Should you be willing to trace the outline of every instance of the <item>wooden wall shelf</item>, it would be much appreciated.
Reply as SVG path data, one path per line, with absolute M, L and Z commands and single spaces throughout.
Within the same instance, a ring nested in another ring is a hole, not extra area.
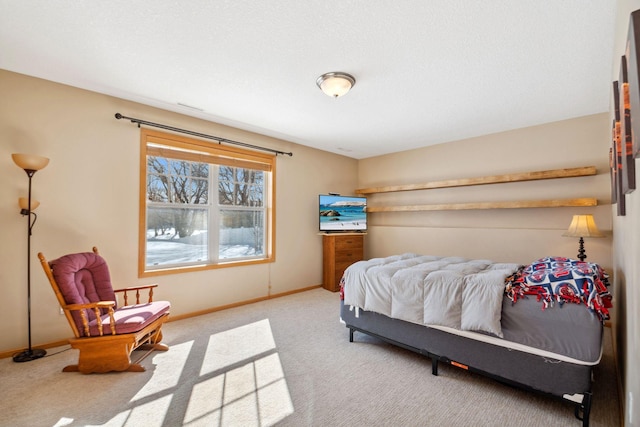
M 536 208 L 563 207 L 576 207 L 597 206 L 597 199 L 593 198 L 578 198 L 576 199 L 560 199 L 542 200 L 520 201 L 488 202 L 464 203 L 424 205 L 388 206 L 384 207 L 367 207 L 367 212 L 396 212 L 419 211 L 459 210 L 499 209 Z
M 597 171 L 595 166 L 588 166 L 584 167 L 528 172 L 489 176 L 428 182 L 429 183 L 376 187 L 359 189 L 355 190 L 355 194 L 369 194 L 391 192 L 420 190 L 467 186 L 527 181 L 560 178 L 578 177 L 585 176 L 596 175 Z
M 597 171 L 595 166 L 580 167 L 517 173 L 470 178 L 447 180 L 416 184 L 376 187 L 357 189 L 354 193 L 363 195 L 381 193 L 456 187 L 528 181 L 561 178 L 579 177 L 596 175 Z M 396 212 L 419 211 L 454 210 L 501 209 L 534 208 L 565 207 L 574 207 L 597 206 L 597 198 L 575 198 L 573 199 L 560 199 L 517 201 L 459 203 L 424 205 L 384 206 L 367 206 L 367 212 Z

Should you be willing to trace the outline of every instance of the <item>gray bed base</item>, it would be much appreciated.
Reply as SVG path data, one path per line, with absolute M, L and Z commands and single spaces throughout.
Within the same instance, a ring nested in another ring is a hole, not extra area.
M 575 405 L 575 417 L 582 421 L 583 427 L 588 427 L 592 400 L 591 386 L 593 366 L 574 364 L 556 360 L 552 363 L 545 357 L 490 344 L 439 330 L 392 318 L 377 313 L 360 310 L 358 316 L 341 302 L 340 314 L 348 329 L 350 342 L 354 342 L 354 332 L 357 331 L 380 339 L 430 358 L 432 363 L 432 375 L 438 375 L 438 363 L 442 362 L 489 377 L 502 383 L 569 401 Z

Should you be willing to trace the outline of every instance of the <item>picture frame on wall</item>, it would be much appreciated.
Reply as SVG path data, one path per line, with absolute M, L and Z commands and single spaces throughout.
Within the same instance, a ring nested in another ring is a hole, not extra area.
M 612 161 L 612 176 L 613 180 L 612 184 L 615 188 L 615 196 L 617 203 L 617 215 L 622 216 L 626 215 L 625 194 L 622 189 L 622 177 L 623 173 L 622 168 L 622 146 L 620 134 L 620 101 L 618 80 L 613 82 L 614 112 L 614 118 L 612 126 L 612 144 L 611 151 L 613 160 Z
M 630 112 L 630 93 L 628 76 L 627 71 L 627 61 L 624 55 L 621 58 L 617 95 L 616 106 L 617 111 L 616 115 L 616 119 L 619 123 L 619 135 L 622 151 L 622 190 L 626 195 L 632 192 L 636 189 L 635 156 L 633 145 Z
M 633 157 L 636 158 L 640 157 L 640 73 L 640 54 L 638 50 L 640 47 L 640 9 L 630 14 L 629 28 L 625 52 L 626 62 L 626 70 L 628 78 L 630 119 L 630 124 L 631 140 Z
M 611 203 L 616 205 L 617 201 L 617 187 L 616 182 L 617 176 L 616 178 L 615 159 L 615 148 L 613 143 L 609 150 L 610 179 L 611 183 Z M 613 123 L 612 134 L 616 133 L 615 132 L 615 120 Z M 615 139 L 615 135 L 612 139 L 612 141 Z

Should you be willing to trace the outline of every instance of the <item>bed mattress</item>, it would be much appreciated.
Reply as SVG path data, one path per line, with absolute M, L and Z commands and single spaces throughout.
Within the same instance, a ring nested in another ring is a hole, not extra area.
M 580 364 L 591 365 L 598 365 L 602 352 L 602 342 L 603 324 L 596 314 L 579 304 L 556 304 L 552 307 L 544 308 L 533 296 L 519 301 L 515 304 L 504 296 L 502 308 L 501 324 L 504 337 L 502 340 L 495 338 L 493 342 L 497 344 L 532 353 Z
M 345 271 L 343 286 L 344 305 L 351 311 L 356 319 L 364 312 L 373 312 L 394 319 L 416 324 L 423 327 L 509 349 L 576 364 L 595 365 L 600 361 L 602 346 L 602 319 L 585 305 L 569 303 L 548 305 L 542 303 L 534 296 L 522 296 L 514 303 L 504 292 L 504 279 L 519 268 L 516 264 L 495 263 L 485 260 L 469 260 L 451 257 L 446 258 L 408 254 L 357 262 Z M 440 321 L 428 312 L 433 308 L 440 311 L 446 310 L 461 311 L 462 324 L 448 320 Z M 465 327 L 465 310 L 475 317 L 486 316 L 480 323 L 491 325 L 497 323 L 495 327 L 474 330 Z M 480 298 L 472 299 L 467 296 L 472 285 L 486 294 Z M 460 288 L 458 293 L 439 291 L 443 289 Z M 460 305 L 457 309 L 449 301 L 454 299 Z M 437 293 L 444 295 L 435 299 L 430 295 Z M 494 289 L 488 293 L 483 290 Z
M 436 328 L 427 327 L 413 323 L 391 318 L 381 314 L 362 310 L 356 315 L 356 311 L 341 303 L 341 320 L 347 327 L 382 339 L 432 358 L 450 363 L 462 368 L 478 372 L 504 382 L 537 391 L 563 397 L 571 400 L 573 395 L 590 391 L 592 364 L 574 363 L 559 358 L 541 355 L 536 349 L 516 349 L 509 345 L 497 345 L 480 337 L 476 339 Z

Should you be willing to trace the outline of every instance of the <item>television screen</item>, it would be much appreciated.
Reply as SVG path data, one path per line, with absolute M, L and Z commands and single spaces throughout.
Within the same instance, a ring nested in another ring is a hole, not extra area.
M 366 197 L 330 195 L 319 195 L 319 230 L 325 232 L 330 232 L 367 231 Z

